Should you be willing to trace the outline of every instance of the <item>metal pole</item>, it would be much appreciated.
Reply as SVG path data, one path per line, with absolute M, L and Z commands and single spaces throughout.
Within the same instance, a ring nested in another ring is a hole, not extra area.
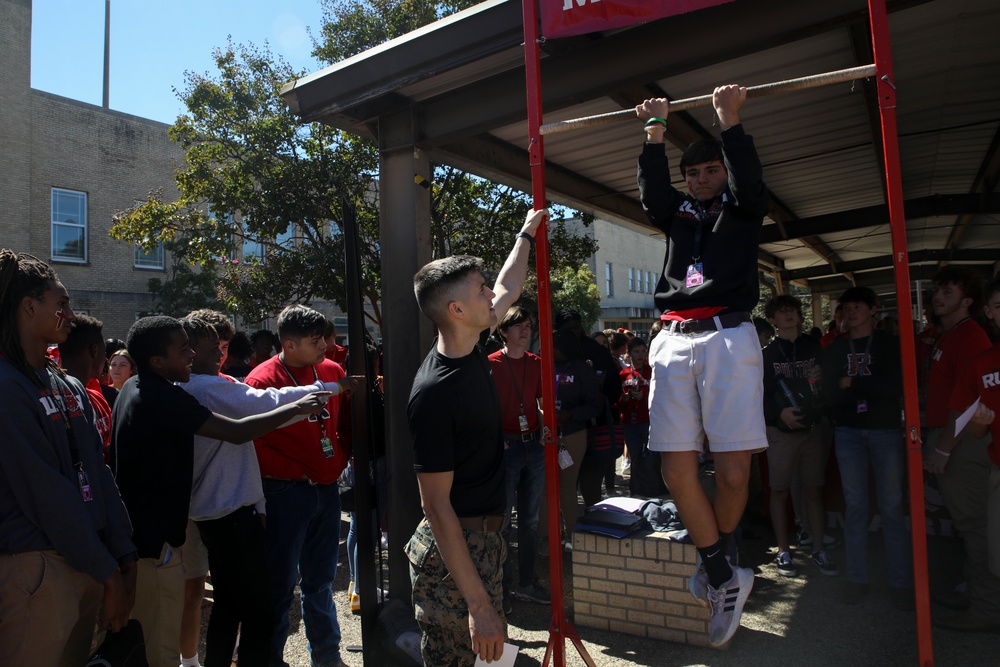
M 902 315 L 912 313 L 906 230 L 896 119 L 896 91 L 890 45 L 890 37 L 885 0 L 868 0 L 870 20 L 877 75 L 877 89 L 883 141 L 895 280 L 900 326 L 899 334 L 903 375 L 904 401 L 913 558 L 919 664 L 924 667 L 932 667 L 934 663 L 927 568 L 927 537 L 923 518 L 925 508 L 922 446 L 920 431 L 913 317 Z
M 362 599 L 361 624 L 363 644 L 369 648 L 362 654 L 365 667 L 375 667 L 382 658 L 379 647 L 377 619 L 381 601 L 376 594 L 376 589 L 382 586 L 381 573 L 376 578 L 376 564 L 380 558 L 376 555 L 375 522 L 373 515 L 375 494 L 369 473 L 372 465 L 370 436 L 371 430 L 368 403 L 368 389 L 374 381 L 368 361 L 362 298 L 362 276 L 357 218 L 354 202 L 342 197 L 341 204 L 345 244 L 348 323 L 348 334 L 352 350 L 348 362 L 351 375 L 366 375 L 366 382 L 351 395 L 350 399 L 355 481 L 354 489 L 355 511 L 358 533 L 358 553 L 356 590 Z
M 872 64 L 852 68 L 748 87 L 747 97 L 759 97 L 781 93 L 813 88 L 876 76 L 876 65 Z M 636 118 L 634 109 L 623 110 L 541 125 L 539 130 L 543 136 L 567 131 L 617 122 Z M 669 108 L 671 112 L 688 110 L 712 105 L 712 94 L 699 96 L 669 102 Z
M 536 234 L 536 267 L 538 290 L 539 330 L 540 352 L 542 360 L 542 384 L 544 421 L 548 434 L 544 439 L 545 453 L 549 535 L 550 587 L 552 617 L 548 644 L 542 667 L 550 664 L 565 667 L 565 639 L 569 637 L 588 666 L 595 667 L 579 637 L 566 618 L 564 606 L 563 573 L 563 551 L 561 541 L 559 506 L 559 476 L 555 395 L 554 351 L 552 335 L 551 291 L 547 223 L 539 227 Z M 546 207 L 543 140 L 539 129 L 543 113 L 541 89 L 538 16 L 537 0 L 522 0 L 529 146 L 528 150 L 532 177 L 533 208 L 540 209 Z

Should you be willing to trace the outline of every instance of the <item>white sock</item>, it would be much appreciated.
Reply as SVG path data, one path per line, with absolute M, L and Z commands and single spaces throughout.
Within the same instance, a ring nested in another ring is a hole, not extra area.
M 197 653 L 192 657 L 186 658 L 181 655 L 181 667 L 201 667 L 198 654 Z

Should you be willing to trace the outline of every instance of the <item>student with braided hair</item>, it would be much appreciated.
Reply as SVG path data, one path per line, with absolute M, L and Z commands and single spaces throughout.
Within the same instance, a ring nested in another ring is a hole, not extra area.
M 96 625 L 116 631 L 126 626 L 134 597 L 137 553 L 128 516 L 103 456 L 102 444 L 94 423 L 94 412 L 78 379 L 64 374 L 46 354 L 47 346 L 65 342 L 75 318 L 67 291 L 49 266 L 33 256 L 0 250 L 0 393 L 4 398 L 0 413 L 0 430 L 6 435 L 0 453 L 0 644 L 7 664 L 47 666 L 84 664 L 88 657 Z

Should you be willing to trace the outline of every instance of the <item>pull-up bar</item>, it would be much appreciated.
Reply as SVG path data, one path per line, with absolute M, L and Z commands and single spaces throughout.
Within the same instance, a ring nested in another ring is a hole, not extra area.
M 819 87 L 827 85 L 876 76 L 876 66 L 873 64 L 754 86 L 747 88 L 747 97 L 758 97 L 780 93 Z M 624 110 L 540 125 L 541 135 L 548 135 L 583 128 L 596 126 L 636 118 L 635 109 Z M 669 111 L 680 111 L 712 105 L 713 94 L 709 94 L 669 102 Z

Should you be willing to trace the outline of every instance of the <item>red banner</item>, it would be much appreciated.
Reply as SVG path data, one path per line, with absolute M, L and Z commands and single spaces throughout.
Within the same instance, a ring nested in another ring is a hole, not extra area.
M 540 0 L 542 35 L 548 38 L 556 38 L 612 29 L 693 11 L 730 2 L 732 0 Z

